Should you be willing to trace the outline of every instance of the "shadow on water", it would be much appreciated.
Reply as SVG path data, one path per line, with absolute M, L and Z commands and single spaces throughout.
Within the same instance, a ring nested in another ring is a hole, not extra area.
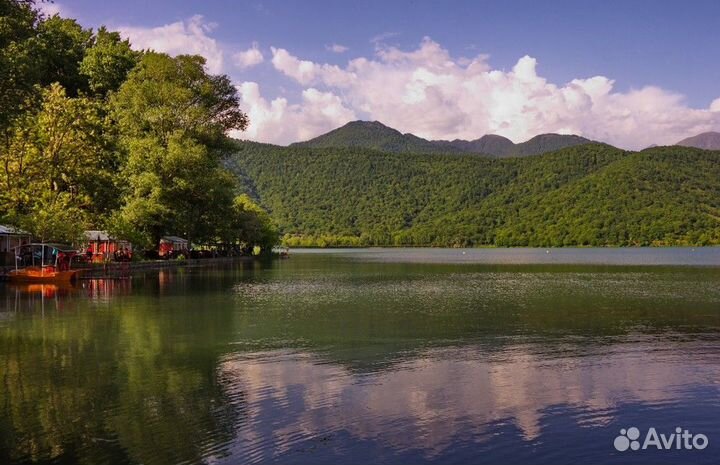
M 720 269 L 664 266 L 434 264 L 364 261 L 337 255 L 294 255 L 292 259 L 268 263 L 248 262 L 229 267 L 187 268 L 142 273 L 125 280 L 84 280 L 74 288 L 0 286 L 0 463 L 207 463 L 464 462 L 571 462 L 620 463 L 624 456 L 611 447 L 620 427 L 688 427 L 707 434 L 717 433 L 720 317 Z M 640 463 L 713 461 L 708 451 L 645 452 L 632 457 Z

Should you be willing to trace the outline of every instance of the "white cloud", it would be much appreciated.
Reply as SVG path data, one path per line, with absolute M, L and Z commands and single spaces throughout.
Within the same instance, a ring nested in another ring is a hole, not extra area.
M 206 57 L 208 71 L 216 74 L 222 72 L 223 66 L 223 52 L 216 40 L 207 35 L 218 26 L 214 23 L 205 22 L 203 16 L 196 15 L 186 20 L 152 28 L 138 27 L 119 27 L 118 29 L 124 37 L 129 38 L 135 49 L 150 49 L 172 55 L 189 54 L 197 54 Z
M 242 69 L 246 69 L 258 65 L 264 61 L 264 57 L 262 53 L 259 49 L 257 42 L 253 42 L 252 47 L 244 51 L 238 52 L 233 55 L 233 60 L 236 66 Z
M 390 38 L 395 37 L 400 35 L 400 33 L 398 32 L 383 32 L 372 37 L 370 40 L 371 43 L 381 43 L 385 41 Z
M 326 50 L 330 51 L 334 53 L 339 53 L 337 54 L 343 53 L 349 50 L 350 49 L 346 46 L 338 44 L 330 44 L 332 45 L 327 45 L 325 46 Z
M 275 69 L 292 78 L 301 84 L 306 85 L 317 82 L 330 86 L 339 87 L 343 87 L 349 85 L 355 78 L 353 73 L 342 69 L 336 65 L 322 64 L 316 64 L 310 61 L 305 60 L 301 60 L 296 57 L 291 55 L 287 50 L 280 48 L 270 47 L 273 55 L 272 62 Z
M 357 118 L 355 113 L 344 105 L 339 97 L 329 92 L 322 92 L 314 88 L 309 88 L 302 91 L 300 104 L 289 104 L 286 98 L 279 97 L 269 102 L 261 96 L 259 85 L 255 82 L 245 82 L 238 86 L 238 90 L 241 97 L 241 106 L 248 114 L 250 121 L 248 129 L 243 132 L 235 132 L 230 135 L 239 138 L 284 144 L 307 139 L 335 128 Z
M 374 57 L 353 59 L 344 67 L 300 59 L 283 48 L 272 48 L 272 63 L 277 70 L 304 86 L 311 86 L 332 92 L 335 104 L 350 113 L 360 113 L 368 119 L 378 120 L 402 131 L 433 139 L 474 139 L 490 133 L 503 135 L 517 142 L 547 132 L 573 133 L 626 148 L 638 149 L 653 144 L 671 144 L 685 137 L 706 131 L 720 129 L 720 98 L 705 109 L 688 108 L 681 95 L 653 86 L 622 92 L 615 90 L 613 80 L 603 76 L 575 79 L 563 85 L 551 84 L 537 72 L 537 60 L 529 56 L 521 57 L 511 70 L 492 69 L 485 54 L 469 58 L 454 58 L 436 42 L 426 37 L 415 50 L 407 51 L 379 44 Z M 324 126 L 313 124 L 299 131 L 311 137 L 319 134 Z M 261 140 L 278 140 L 262 129 L 262 122 L 257 122 L 256 135 Z M 310 103 L 306 99 L 286 115 L 292 117 Z M 301 121 L 293 120 L 293 124 L 305 124 Z
M 716 112 L 720 112 L 720 98 L 717 98 L 711 103 L 710 107 L 710 111 Z

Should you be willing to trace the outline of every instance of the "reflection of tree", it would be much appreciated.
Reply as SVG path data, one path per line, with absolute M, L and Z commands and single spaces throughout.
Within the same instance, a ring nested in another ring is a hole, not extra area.
M 218 355 L 210 341 L 226 323 L 221 318 L 204 320 L 205 324 L 193 322 L 195 331 L 189 334 L 173 314 L 162 313 L 142 303 L 105 313 L 79 305 L 61 314 L 42 316 L 41 311 L 15 319 L 0 335 L 0 464 L 30 461 L 86 464 L 107 463 L 197 463 L 213 449 L 232 438 L 233 412 L 216 382 L 215 366 Z M 178 332 L 186 339 L 178 340 Z
M 188 341 L 175 339 L 178 332 L 173 327 L 172 318 L 150 320 L 138 311 L 121 315 L 122 346 L 127 347 L 127 351 L 118 368 L 118 378 L 122 380 L 117 402 L 123 407 L 113 418 L 112 423 L 120 441 L 132 456 L 147 464 L 156 463 L 200 462 L 210 445 L 225 442 L 233 438 L 233 411 L 228 409 L 220 387 L 216 384 L 215 367 L 216 354 L 203 348 L 209 334 L 203 328 Z

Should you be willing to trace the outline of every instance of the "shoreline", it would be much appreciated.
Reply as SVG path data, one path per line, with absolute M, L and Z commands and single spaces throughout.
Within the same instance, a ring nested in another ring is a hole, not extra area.
M 71 268 L 74 270 L 82 270 L 78 279 L 87 279 L 122 276 L 135 271 L 157 270 L 167 268 L 190 267 L 199 267 L 238 262 L 247 262 L 255 260 L 255 257 L 249 256 L 240 256 L 236 257 L 222 257 L 179 260 L 157 260 L 133 262 L 112 262 L 107 264 L 85 264 Z M 15 268 L 12 266 L 4 266 L 0 268 L 0 281 L 6 281 L 8 272 Z

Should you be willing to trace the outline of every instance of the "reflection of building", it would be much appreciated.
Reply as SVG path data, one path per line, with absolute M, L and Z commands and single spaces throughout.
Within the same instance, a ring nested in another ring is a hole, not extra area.
M 14 227 L 5 225 L 0 225 L 0 266 L 8 266 L 16 264 L 14 259 L 15 255 L 13 249 L 20 246 L 31 242 L 31 235 L 28 233 Z
M 182 238 L 177 236 L 165 236 L 161 238 L 159 246 L 159 255 L 164 256 L 176 254 L 188 251 L 189 245 L 188 240 Z
M 93 230 L 85 231 L 85 235 L 87 242 L 86 250 L 90 251 L 90 254 L 93 262 L 101 262 L 111 258 L 115 258 L 117 252 L 124 252 L 129 256 L 132 252 L 132 245 L 129 241 L 113 238 L 105 231 Z
M 120 295 L 129 295 L 132 289 L 132 279 L 90 279 L 83 282 L 82 286 L 86 292 L 87 297 L 97 301 L 104 300 L 110 302 L 112 297 Z

